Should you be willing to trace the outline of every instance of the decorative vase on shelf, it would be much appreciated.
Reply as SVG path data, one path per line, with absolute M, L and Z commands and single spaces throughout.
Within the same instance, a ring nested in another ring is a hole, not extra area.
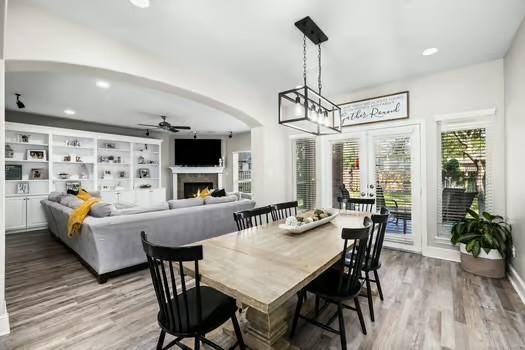
M 5 147 L 5 158 L 8 159 L 13 159 L 14 157 L 14 151 L 11 147 L 10 145 L 6 144 Z
M 219 158 L 219 167 L 223 167 L 224 163 L 223 159 L 221 158 Z

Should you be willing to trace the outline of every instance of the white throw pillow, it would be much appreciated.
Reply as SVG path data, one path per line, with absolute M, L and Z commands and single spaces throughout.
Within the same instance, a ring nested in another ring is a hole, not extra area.
M 189 207 L 200 206 L 204 204 L 204 200 L 201 198 L 188 198 L 186 199 L 172 200 L 168 201 L 169 207 L 171 209 L 177 209 Z

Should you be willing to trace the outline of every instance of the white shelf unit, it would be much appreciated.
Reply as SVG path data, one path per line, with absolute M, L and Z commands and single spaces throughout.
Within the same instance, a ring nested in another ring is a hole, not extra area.
M 6 216 L 6 229 L 10 232 L 30 230 L 47 226 L 39 204 L 40 200 L 46 198 L 50 191 L 65 191 L 67 181 L 80 181 L 83 188 L 102 191 L 104 200 L 113 200 L 146 205 L 160 202 L 166 199 L 165 189 L 161 187 L 162 182 L 161 145 L 163 140 L 91 132 L 18 123 L 6 122 L 6 144 L 14 151 L 14 157 L 6 160 L 6 170 L 9 165 L 20 165 L 22 172 L 22 179 L 13 179 L 6 181 L 6 197 L 10 199 L 13 207 L 12 214 Z M 27 159 L 27 150 L 45 150 L 47 159 L 37 160 Z M 30 179 L 31 169 L 43 169 L 42 179 Z M 138 171 L 141 167 L 149 169 L 150 178 L 138 178 Z M 29 189 L 27 193 L 17 193 L 18 183 L 26 183 Z M 145 162 L 151 161 L 155 164 L 138 164 L 139 157 L 143 157 Z M 104 176 L 104 170 L 110 170 L 113 179 Z M 120 178 L 120 171 L 125 171 L 125 176 Z M 101 161 L 101 156 L 106 157 L 107 163 Z M 140 188 L 147 183 L 152 187 Z M 62 178 L 60 174 L 67 174 L 68 178 Z M 113 144 L 116 148 L 110 148 L 109 144 Z M 29 135 L 29 139 L 20 138 Z M 109 156 L 113 157 L 112 162 Z
M 244 193 L 251 194 L 252 174 L 252 166 L 251 151 L 241 151 L 239 152 L 233 152 L 233 190 L 236 192 L 240 192 Z

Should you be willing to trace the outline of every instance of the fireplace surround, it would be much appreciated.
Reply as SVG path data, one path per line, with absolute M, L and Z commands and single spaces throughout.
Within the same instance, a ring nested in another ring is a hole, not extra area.
M 224 167 L 170 167 L 173 175 L 173 199 L 181 199 L 185 198 L 185 183 L 191 184 L 202 183 L 213 184 L 208 188 L 220 189 L 218 188 L 223 188 L 223 175 Z M 191 195 L 195 194 L 197 191 L 195 190 Z

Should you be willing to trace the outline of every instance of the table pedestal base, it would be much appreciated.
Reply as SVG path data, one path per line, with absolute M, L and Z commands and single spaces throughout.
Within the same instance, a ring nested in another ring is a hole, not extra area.
M 245 335 L 245 342 L 251 349 L 258 350 L 268 350 L 273 349 L 280 350 L 297 349 L 292 346 L 286 336 L 288 329 L 288 309 L 286 305 L 285 304 L 268 314 L 263 313 L 253 308 L 248 308 L 246 311 L 246 318 L 248 322 Z

